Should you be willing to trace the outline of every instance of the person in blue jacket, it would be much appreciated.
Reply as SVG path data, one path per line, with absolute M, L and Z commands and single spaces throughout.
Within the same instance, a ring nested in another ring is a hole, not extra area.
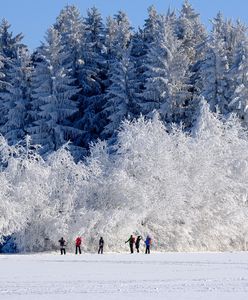
M 151 239 L 149 235 L 148 235 L 145 241 L 146 248 L 145 253 L 146 254 L 150 254 Z

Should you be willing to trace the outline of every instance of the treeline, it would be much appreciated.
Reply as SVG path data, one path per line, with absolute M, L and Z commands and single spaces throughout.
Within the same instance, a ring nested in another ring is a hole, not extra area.
M 202 97 L 209 103 L 211 111 L 218 111 L 225 116 L 234 111 L 246 124 L 247 120 L 248 82 L 248 47 L 247 28 L 239 22 L 224 19 L 220 12 L 212 21 L 212 29 L 209 34 L 199 20 L 199 15 L 186 0 L 179 13 L 170 10 L 165 14 L 159 14 L 153 6 L 148 9 L 148 15 L 142 28 L 134 31 L 125 13 L 121 11 L 104 22 L 98 10 L 94 7 L 88 10 L 87 15 L 83 17 L 75 6 L 69 5 L 62 9 L 54 24 L 47 31 L 43 43 L 31 54 L 22 41 L 22 34 L 13 37 L 8 21 L 3 20 L 0 26 L 0 131 L 11 145 L 30 135 L 34 143 L 42 146 L 41 154 L 56 150 L 69 140 L 74 154 L 80 156 L 90 143 L 100 139 L 115 140 L 116 132 L 124 119 L 134 119 L 142 115 L 151 119 L 155 110 L 159 112 L 161 120 L 167 124 L 182 123 L 185 129 L 190 129 L 195 122 Z

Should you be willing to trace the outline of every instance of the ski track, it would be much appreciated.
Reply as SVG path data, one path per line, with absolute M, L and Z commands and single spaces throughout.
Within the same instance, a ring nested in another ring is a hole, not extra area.
M 31 299 L 113 299 L 136 299 L 140 297 L 144 299 L 171 299 L 175 300 L 194 299 L 228 299 L 239 300 L 248 299 L 248 254 L 244 253 L 173 253 L 144 255 L 110 254 L 102 255 L 84 254 L 80 256 L 70 255 L 62 256 L 55 253 L 51 254 L 17 255 L 0 255 L 0 300 Z

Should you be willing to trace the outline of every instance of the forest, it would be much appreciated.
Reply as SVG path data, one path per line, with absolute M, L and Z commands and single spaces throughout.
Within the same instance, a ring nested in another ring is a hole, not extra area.
M 62 9 L 54 24 L 48 29 L 41 45 L 31 53 L 22 42 L 23 34 L 13 35 L 8 22 L 3 19 L 0 28 L 0 132 L 11 145 L 24 141 L 27 135 L 31 136 L 33 143 L 41 146 L 40 153 L 45 156 L 58 149 L 69 141 L 71 151 L 76 159 L 81 159 L 88 154 L 89 145 L 99 139 L 114 142 L 121 123 L 126 119 L 133 120 L 141 116 L 152 118 L 154 111 L 158 112 L 162 121 L 168 126 L 181 123 L 186 131 L 190 131 L 197 118 L 202 96 L 209 103 L 211 111 L 221 113 L 224 117 L 234 112 L 246 127 L 247 119 L 247 88 L 248 84 L 247 69 L 248 65 L 247 58 L 248 49 L 247 28 L 243 23 L 226 19 L 219 13 L 212 21 L 212 28 L 209 33 L 200 21 L 199 15 L 186 0 L 178 13 L 170 9 L 164 14 L 159 14 L 154 7 L 148 8 L 148 15 L 142 28 L 135 30 L 131 27 L 128 16 L 121 10 L 104 22 L 99 11 L 94 7 L 88 10 L 87 16 L 82 16 L 77 8 L 69 5 Z
M 154 249 L 165 251 L 206 251 L 243 250 L 247 248 L 248 233 L 248 143 L 247 127 L 248 65 L 248 42 L 246 26 L 240 22 L 225 19 L 220 12 L 212 21 L 212 28 L 208 32 L 200 21 L 199 15 L 186 0 L 178 13 L 170 9 L 164 14 L 159 14 L 154 7 L 150 7 L 143 27 L 136 30 L 132 28 L 126 14 L 121 11 L 104 22 L 99 11 L 94 7 L 88 10 L 87 16 L 82 16 L 77 8 L 69 5 L 62 9 L 54 24 L 49 28 L 41 45 L 31 53 L 22 42 L 22 33 L 14 37 L 7 21 L 3 20 L 0 27 L 0 225 L 1 251 L 42 251 L 55 249 L 61 236 L 73 243 L 75 236 L 84 236 L 84 251 L 94 251 L 99 236 L 104 236 L 107 251 L 123 251 L 126 247 L 123 241 L 131 234 L 144 236 L 151 235 Z

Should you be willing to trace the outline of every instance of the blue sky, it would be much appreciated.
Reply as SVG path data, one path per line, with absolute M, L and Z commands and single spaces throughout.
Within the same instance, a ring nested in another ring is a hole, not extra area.
M 179 10 L 184 0 L 97 0 L 13 0 L 0 0 L 0 18 L 6 18 L 12 25 L 12 30 L 15 34 L 21 32 L 25 35 L 24 42 L 32 49 L 38 46 L 43 38 L 46 30 L 55 20 L 61 9 L 67 4 L 75 4 L 85 16 L 87 9 L 95 5 L 101 11 L 103 18 L 114 14 L 121 9 L 126 11 L 133 27 L 142 26 L 143 22 L 147 15 L 147 8 L 153 4 L 159 12 L 166 12 L 169 6 Z M 218 11 L 222 11 L 225 17 L 236 19 L 239 18 L 248 25 L 248 0 L 191 0 L 190 2 L 199 13 L 204 24 L 208 25 L 210 19 L 216 15 Z

